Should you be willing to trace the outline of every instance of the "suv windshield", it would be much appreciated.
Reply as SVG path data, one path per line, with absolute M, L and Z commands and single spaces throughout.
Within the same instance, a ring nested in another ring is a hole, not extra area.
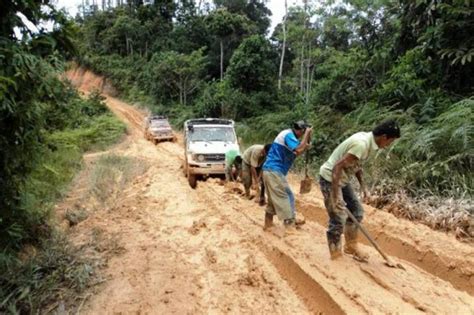
M 150 124 L 152 128 L 153 127 L 166 127 L 170 125 L 166 122 L 168 121 L 162 120 L 152 120 Z
M 235 140 L 235 136 L 232 128 L 228 127 L 194 127 L 194 130 L 189 132 L 189 141 L 213 141 L 234 142 Z

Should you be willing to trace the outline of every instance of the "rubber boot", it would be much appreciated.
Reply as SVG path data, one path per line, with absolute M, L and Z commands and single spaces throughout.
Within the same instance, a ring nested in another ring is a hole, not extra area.
M 335 242 L 331 240 L 328 239 L 328 244 L 330 255 L 331 260 L 335 260 L 341 257 L 342 257 L 342 255 L 341 242 Z
M 344 230 L 345 241 L 344 250 L 345 253 L 353 256 L 353 258 L 359 261 L 364 262 L 368 262 L 369 255 L 363 251 L 359 248 L 357 243 L 358 233 L 358 229 L 356 225 L 352 224 L 346 224 Z
M 244 186 L 245 192 L 245 197 L 249 200 L 253 199 L 252 198 L 250 194 L 250 189 Z
M 298 214 L 295 219 L 295 223 L 297 227 L 298 227 L 305 224 L 306 220 L 305 222 L 305 217 L 301 215 Z
M 284 223 L 285 236 L 288 236 L 297 234 L 297 228 L 295 223 L 295 219 L 286 219 L 285 218 Z
M 274 226 L 273 223 L 273 217 L 274 215 L 269 213 L 265 213 L 265 218 L 263 230 L 267 230 Z

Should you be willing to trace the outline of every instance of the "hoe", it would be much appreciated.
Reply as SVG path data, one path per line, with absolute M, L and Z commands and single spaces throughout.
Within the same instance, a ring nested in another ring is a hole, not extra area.
M 385 260 L 385 264 L 390 267 L 394 268 L 398 268 L 403 270 L 407 270 L 399 263 L 395 263 L 391 260 L 390 260 L 388 256 L 385 255 L 378 245 L 363 226 L 359 223 L 352 213 L 345 206 L 344 209 L 353 222 L 355 223 L 369 241 Z

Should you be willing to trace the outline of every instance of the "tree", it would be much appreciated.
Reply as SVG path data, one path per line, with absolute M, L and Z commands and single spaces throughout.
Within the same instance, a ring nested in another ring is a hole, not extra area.
M 215 35 L 219 39 L 220 49 L 220 78 L 222 81 L 224 74 L 224 41 L 228 38 L 235 33 L 240 32 L 245 32 L 245 25 L 248 21 L 248 19 L 242 15 L 230 13 L 227 9 L 223 8 L 218 9 L 213 11 L 207 16 L 206 21 L 208 27 L 211 33 Z
M 152 86 L 152 93 L 158 96 L 163 91 L 173 97 L 177 95 L 181 105 L 187 105 L 188 98 L 202 83 L 203 74 L 206 64 L 206 58 L 203 54 L 203 49 L 199 49 L 189 54 L 183 54 L 173 51 L 165 52 L 153 55 L 148 72 L 148 76 Z
M 266 7 L 265 2 L 267 1 L 257 0 L 213 0 L 217 8 L 226 8 L 230 13 L 237 14 L 244 16 L 247 18 L 250 25 L 248 27 L 252 29 L 252 34 L 256 34 L 265 35 L 270 25 L 270 19 L 271 11 Z
M 278 79 L 278 89 L 281 89 L 281 85 L 283 70 L 283 66 L 286 48 L 286 35 L 287 37 L 286 30 L 286 21 L 288 12 L 287 7 L 287 0 L 285 0 L 284 4 L 285 8 L 285 14 L 282 23 L 283 41 L 281 51 L 281 56 L 279 68 Z
M 5 1 L 0 3 L 0 148 L 0 200 L 0 245 L 2 252 L 6 248 L 5 244 L 14 239 L 18 242 L 28 234 L 25 230 L 33 227 L 29 225 L 33 220 L 20 206 L 21 189 L 25 183 L 25 178 L 31 171 L 38 159 L 38 152 L 42 142 L 44 131 L 48 126 L 48 119 L 51 115 L 50 108 L 60 108 L 66 106 L 58 98 L 64 88 L 58 77 L 62 63 L 57 49 L 63 49 L 66 56 L 68 47 L 72 47 L 71 38 L 67 37 L 73 32 L 70 22 L 63 24 L 66 20 L 61 12 L 57 11 L 45 1 Z M 40 26 L 46 21 L 53 22 L 54 26 L 52 32 Z M 16 38 L 16 29 L 22 34 L 22 38 Z M 35 24 L 36 29 L 32 30 L 29 23 Z M 50 10 L 43 10 L 42 5 L 48 6 Z M 18 17 L 21 12 L 25 19 Z
M 438 78 L 442 83 L 443 87 L 456 93 L 467 93 L 472 92 L 472 85 L 470 80 L 474 73 L 474 41 L 472 35 L 474 31 L 474 12 L 471 1 L 453 1 L 449 0 L 429 1 L 400 1 L 399 18 L 401 26 L 400 36 L 397 47 L 400 54 L 417 46 L 421 46 L 426 57 L 433 60 L 433 66 Z
M 271 89 L 274 81 L 274 70 L 276 67 L 277 53 L 267 39 L 260 35 L 254 35 L 245 39 L 239 47 L 234 53 L 232 57 L 226 74 L 226 78 L 229 82 L 231 87 L 245 92 L 264 91 Z

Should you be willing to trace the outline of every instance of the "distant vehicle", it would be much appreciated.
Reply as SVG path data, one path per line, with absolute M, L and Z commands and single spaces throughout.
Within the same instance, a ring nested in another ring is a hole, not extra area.
M 223 176 L 225 173 L 225 153 L 232 149 L 239 150 L 239 146 L 234 127 L 234 121 L 226 119 L 208 118 L 196 119 L 187 120 L 184 124 L 184 141 L 185 145 L 184 164 L 183 170 L 188 179 L 189 184 L 192 188 L 196 187 L 198 178 L 213 176 Z
M 175 136 L 166 116 L 161 116 L 153 115 L 155 116 L 150 116 L 145 119 L 145 130 L 144 135 L 147 140 L 151 141 L 155 144 L 161 141 L 176 141 L 176 136 Z

